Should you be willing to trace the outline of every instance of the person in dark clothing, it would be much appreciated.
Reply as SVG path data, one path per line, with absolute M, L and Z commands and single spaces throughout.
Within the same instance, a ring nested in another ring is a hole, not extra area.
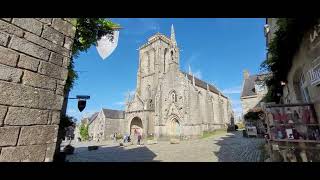
M 141 136 L 140 132 L 138 135 L 138 146 L 140 146 Z

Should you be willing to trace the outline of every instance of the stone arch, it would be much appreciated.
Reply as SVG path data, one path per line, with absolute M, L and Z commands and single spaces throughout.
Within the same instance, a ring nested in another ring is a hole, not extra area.
M 143 127 L 143 123 L 140 117 L 136 116 L 135 117 L 131 119 L 129 127 L 130 136 L 134 136 L 136 132 L 137 133 L 140 132 L 143 136 L 144 131 Z
M 176 103 L 178 98 L 177 99 L 177 94 L 175 90 L 171 90 L 169 93 L 169 97 L 168 100 L 169 98 L 171 102 Z
M 172 115 L 167 122 L 167 135 L 171 138 L 180 138 L 182 134 L 182 127 L 180 119 L 177 115 Z

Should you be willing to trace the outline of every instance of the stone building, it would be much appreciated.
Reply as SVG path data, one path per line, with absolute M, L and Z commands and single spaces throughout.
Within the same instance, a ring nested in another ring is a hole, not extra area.
M 261 102 L 265 96 L 268 91 L 267 87 L 264 83 L 264 81 L 267 76 L 267 74 L 260 74 L 250 75 L 248 71 L 244 69 L 243 76 L 244 80 L 243 81 L 241 96 L 240 98 L 242 107 L 242 114 L 244 115 L 250 110 L 256 107 L 259 107 Z
M 196 137 L 201 136 L 204 131 L 211 131 L 215 129 L 224 128 L 226 125 L 231 123 L 232 115 L 232 110 L 230 104 L 230 100 L 225 96 L 215 87 L 197 78 L 193 75 L 182 72 L 179 68 L 179 49 L 175 37 L 175 33 L 172 25 L 170 38 L 162 34 L 158 33 L 150 37 L 147 43 L 143 45 L 139 48 L 139 68 L 137 74 L 137 85 L 135 94 L 132 100 L 128 102 L 125 111 L 125 121 L 126 126 L 124 129 L 126 133 L 131 133 L 136 129 L 140 131 L 145 135 L 149 135 L 154 134 L 156 138 L 167 139 L 171 137 L 177 137 L 181 138 L 188 137 Z
M 287 83 L 283 86 L 282 103 L 313 103 L 318 117 L 320 117 L 320 35 L 320 23 L 305 33 L 301 44 L 299 48 L 295 54 L 292 60 L 292 65 L 287 76 Z M 266 21 L 265 30 L 266 40 L 268 45 L 274 37 L 277 29 L 277 23 L 276 25 L 277 18 L 267 18 Z
M 99 112 L 97 112 L 93 114 L 90 118 L 88 125 L 89 125 L 89 130 L 88 128 L 90 139 L 91 139 L 95 141 L 102 140 L 110 139 L 110 136 L 115 133 L 123 133 L 125 125 L 123 124 L 124 118 L 124 111 L 115 110 L 107 109 L 103 109 Z

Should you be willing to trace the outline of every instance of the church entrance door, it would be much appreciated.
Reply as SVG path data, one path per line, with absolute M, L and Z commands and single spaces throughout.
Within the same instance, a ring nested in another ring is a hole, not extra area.
M 181 127 L 179 121 L 177 119 L 173 119 L 170 124 L 170 133 L 172 137 L 179 138 L 181 134 Z
M 136 117 L 132 119 L 130 126 L 130 137 L 131 135 L 133 139 L 134 138 L 140 133 L 142 136 L 143 134 L 143 127 L 142 120 L 138 117 Z

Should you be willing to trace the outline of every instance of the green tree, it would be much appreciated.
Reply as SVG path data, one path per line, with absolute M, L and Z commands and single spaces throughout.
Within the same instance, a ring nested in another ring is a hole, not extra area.
M 88 125 L 84 124 L 81 124 L 79 131 L 80 129 L 80 135 L 82 140 L 88 140 L 89 138 Z
M 74 71 L 74 59 L 77 58 L 81 51 L 82 52 L 87 52 L 87 51 L 92 45 L 96 46 L 97 45 L 97 41 L 101 39 L 102 36 L 106 35 L 110 35 L 111 40 L 112 39 L 114 30 L 119 28 L 120 26 L 107 19 L 103 18 L 77 18 L 72 21 L 72 24 L 76 27 L 76 31 L 72 48 L 72 55 L 70 60 L 70 64 L 68 68 L 69 71 L 68 76 L 65 87 L 65 91 L 68 92 L 71 90 L 74 84 L 74 81 L 78 78 L 78 74 Z

